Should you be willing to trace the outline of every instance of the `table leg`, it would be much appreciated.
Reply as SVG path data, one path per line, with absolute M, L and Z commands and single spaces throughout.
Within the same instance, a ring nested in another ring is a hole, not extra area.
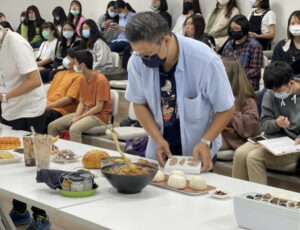
M 7 230 L 16 230 L 16 229 L 4 206 L 4 205 L 0 199 L 0 229 Z

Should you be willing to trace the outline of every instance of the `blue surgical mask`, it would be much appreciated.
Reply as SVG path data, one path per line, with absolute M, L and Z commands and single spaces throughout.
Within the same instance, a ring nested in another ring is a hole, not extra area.
M 82 30 L 82 36 L 85 38 L 89 38 L 90 36 L 90 30 Z
M 108 11 L 108 15 L 112 18 L 116 17 L 118 14 L 117 13 L 112 11 Z
M 77 15 L 81 12 L 78 10 L 70 10 L 70 13 L 75 16 L 76 15 Z
M 79 70 L 75 64 L 74 67 L 74 71 L 79 74 L 82 74 L 82 70 Z
M 154 11 L 155 11 L 159 10 L 160 6 L 156 7 L 152 6 L 150 8 Z
M 35 21 L 36 19 L 36 17 L 32 17 L 34 18 L 29 18 L 29 21 Z
M 73 37 L 74 33 L 73 31 L 63 31 L 63 36 L 67 39 L 69 39 Z
M 122 18 L 126 17 L 127 14 L 123 12 L 118 14 L 120 18 Z
M 63 63 L 64 68 L 69 69 L 70 60 L 66 57 L 63 59 L 62 65 Z

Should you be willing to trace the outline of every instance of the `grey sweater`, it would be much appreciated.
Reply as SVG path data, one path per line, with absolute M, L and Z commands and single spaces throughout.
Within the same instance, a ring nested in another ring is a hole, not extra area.
M 275 97 L 273 91 L 269 90 L 265 93 L 262 104 L 262 112 L 260 120 L 260 125 L 262 130 L 264 131 L 267 138 L 271 138 L 283 136 L 288 136 L 293 139 L 300 138 L 300 90 L 297 91 L 296 94 L 292 95 L 287 98 L 283 100 Z M 288 117 L 290 122 L 290 126 L 286 128 L 281 128 L 276 125 L 275 121 L 279 116 L 283 116 Z M 300 79 L 294 79 L 298 82 L 300 82 Z

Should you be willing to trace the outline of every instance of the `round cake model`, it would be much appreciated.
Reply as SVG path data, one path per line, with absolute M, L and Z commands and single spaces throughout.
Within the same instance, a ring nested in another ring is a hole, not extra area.
M 0 137 L 0 149 L 4 150 L 9 149 L 15 149 L 21 146 L 21 143 L 19 138 L 17 137 Z

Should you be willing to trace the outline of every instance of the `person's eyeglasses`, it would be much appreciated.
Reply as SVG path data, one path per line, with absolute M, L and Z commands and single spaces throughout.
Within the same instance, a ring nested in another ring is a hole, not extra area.
M 131 54 L 139 57 L 145 60 L 146 60 L 150 61 L 152 56 L 153 56 L 159 53 L 161 49 L 162 45 L 162 42 L 160 42 L 160 46 L 158 52 L 150 56 L 146 55 L 144 56 L 139 53 L 135 51 L 131 51 Z

